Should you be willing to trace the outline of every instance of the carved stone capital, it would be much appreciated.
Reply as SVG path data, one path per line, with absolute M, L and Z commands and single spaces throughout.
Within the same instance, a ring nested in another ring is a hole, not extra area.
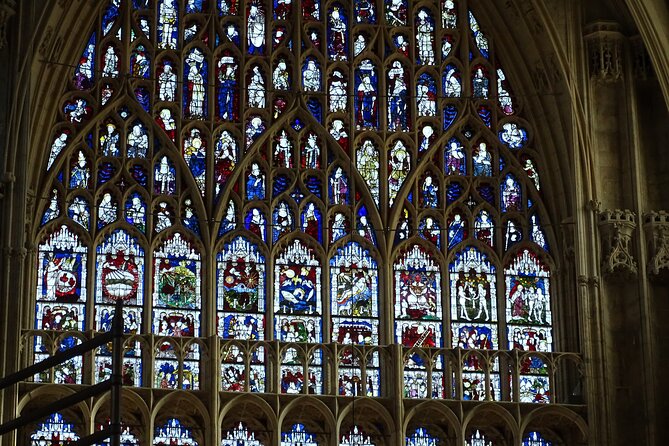
M 644 228 L 648 242 L 649 259 L 648 266 L 648 270 L 651 275 L 658 276 L 662 271 L 669 272 L 669 212 L 663 211 L 652 211 L 644 215 Z
M 16 13 L 16 4 L 15 0 L 0 0 L 0 50 L 4 48 L 7 44 L 6 33 L 6 26 L 9 19 L 12 16 Z
M 633 233 L 636 228 L 635 213 L 626 209 L 606 209 L 599 212 L 599 219 L 598 223 L 602 246 L 602 267 L 603 273 L 610 276 L 625 277 L 636 276 L 637 272 L 637 265 L 630 251 L 630 246 Z
M 619 26 L 614 22 L 597 22 L 586 26 L 584 36 L 588 55 L 590 75 L 592 80 L 603 82 L 615 82 L 623 79 L 623 50 L 624 36 L 619 30 Z

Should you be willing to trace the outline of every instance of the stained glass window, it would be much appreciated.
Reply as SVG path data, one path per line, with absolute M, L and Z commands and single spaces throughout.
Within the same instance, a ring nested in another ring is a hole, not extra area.
M 45 421 L 37 426 L 37 430 L 33 431 L 30 437 L 31 442 L 31 446 L 40 446 L 46 444 L 54 446 L 62 446 L 74 443 L 81 438 L 74 430 L 74 425 L 65 421 L 62 415 L 58 413 L 54 413 Z
M 354 425 L 349 432 L 343 435 L 339 444 L 341 446 L 351 446 L 355 445 L 364 446 L 372 446 L 376 445 L 372 441 L 370 436 L 369 436 L 360 428 L 356 425 Z
M 527 436 L 523 440 L 523 446 L 552 446 L 553 443 L 545 439 L 539 432 L 533 431 L 534 432 L 529 432 Z
M 290 430 L 287 432 L 282 432 L 281 437 L 281 446 L 318 446 L 315 436 L 308 431 L 303 424 L 298 423 L 291 426 Z
M 172 418 L 166 421 L 165 424 L 156 427 L 153 442 L 153 446 L 197 446 L 198 444 L 193 437 L 190 429 L 185 426 L 178 419 Z
M 437 446 L 439 443 L 439 439 L 429 434 L 425 428 L 417 428 L 416 430 L 406 437 L 406 446 Z
M 255 434 L 249 431 L 248 427 L 244 423 L 240 422 L 238 426 L 231 429 L 225 432 L 221 441 L 221 446 L 262 446 L 261 442 L 255 438 Z

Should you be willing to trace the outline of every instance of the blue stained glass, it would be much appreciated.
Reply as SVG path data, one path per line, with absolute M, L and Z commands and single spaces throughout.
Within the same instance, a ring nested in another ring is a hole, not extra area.
M 332 60 L 339 60 L 344 61 L 348 59 L 349 35 L 348 19 L 343 6 L 336 2 L 328 11 L 327 32 L 327 37 L 328 57 Z
M 320 124 L 323 124 L 323 115 L 322 111 L 323 109 L 321 104 L 319 100 L 315 98 L 309 98 L 307 101 L 307 108 L 316 121 Z
M 349 182 L 347 174 L 344 172 L 343 168 L 338 166 L 334 170 L 330 175 L 328 188 L 329 192 L 330 203 L 334 205 L 349 204 L 350 195 L 349 192 Z
M 448 64 L 444 70 L 443 75 L 443 95 L 446 97 L 451 97 L 456 98 L 461 96 L 462 92 L 461 76 L 459 71 L 457 67 L 453 64 Z
M 466 157 L 463 146 L 457 138 L 453 137 L 448 142 L 447 146 L 444 151 L 444 158 L 445 175 L 466 175 Z
M 274 209 L 272 221 L 272 239 L 274 243 L 282 236 L 294 231 L 294 219 L 293 212 L 285 201 L 281 201 L 275 209 Z
M 519 149 L 525 146 L 528 139 L 527 135 L 527 131 L 523 128 L 518 126 L 515 122 L 508 122 L 503 125 L 499 133 L 499 138 L 501 142 L 511 149 Z
M 294 424 L 289 432 L 282 432 L 281 437 L 281 446 L 318 446 L 318 442 L 313 434 L 309 433 L 303 424 Z
M 54 413 L 42 423 L 38 425 L 35 431 L 33 431 L 30 437 L 32 445 L 48 444 L 52 446 L 63 446 L 76 443 L 80 438 L 78 434 L 74 431 L 74 424 L 68 423 L 63 419 L 62 415 L 58 413 Z
M 84 198 L 79 196 L 75 196 L 73 200 L 68 209 L 68 216 L 83 227 L 89 230 L 90 214 L 90 207 L 88 201 Z
M 139 87 L 134 90 L 135 96 L 138 102 L 145 112 L 149 113 L 151 108 L 149 91 L 143 87 Z
M 203 8 L 203 4 L 204 0 L 188 0 L 187 4 L 186 5 L 186 13 L 198 13 L 202 12 Z
M 420 236 L 424 239 L 429 241 L 439 248 L 441 248 L 441 229 L 439 223 L 435 221 L 433 217 L 428 216 L 423 219 L 420 223 L 418 227 L 418 232 Z
M 305 207 L 301 215 L 301 227 L 304 232 L 312 237 L 320 243 L 322 243 L 322 215 L 320 211 L 313 202 L 309 202 Z
M 374 0 L 355 0 L 354 6 L 355 12 L 356 22 L 360 24 L 376 24 L 376 16 L 375 9 Z
M 523 441 L 523 446 L 552 446 L 552 442 L 546 440 L 539 432 L 534 431 L 528 433 L 527 437 Z
M 148 8 L 149 4 L 149 0 L 133 0 L 133 8 L 137 10 L 144 9 Z
M 192 119 L 200 119 L 206 117 L 208 106 L 207 88 L 208 78 L 208 63 L 202 51 L 198 48 L 193 48 L 185 59 L 184 70 L 183 110 L 186 117 Z
M 482 98 L 487 99 L 489 96 L 489 78 L 487 69 L 483 65 L 478 65 L 474 67 L 474 73 L 472 79 L 472 83 L 473 97 L 478 98 Z
M 299 205 L 302 200 L 305 196 L 302 192 L 298 186 L 297 188 L 293 190 L 293 191 L 290 195 L 293 200 Z
M 446 189 L 447 203 L 450 204 L 456 201 L 460 198 L 462 194 L 463 188 L 461 184 L 457 182 L 453 182 L 448 184 Z
M 265 131 L 266 127 L 261 117 L 257 116 L 252 116 L 247 120 L 247 124 L 245 129 L 246 139 L 246 148 L 250 147 L 260 136 Z
M 411 435 L 406 436 L 406 446 L 437 446 L 439 443 L 439 439 L 429 434 L 426 429 L 422 428 L 418 428 Z
M 492 113 L 489 107 L 485 106 L 480 106 L 477 111 L 479 116 L 485 125 L 489 128 L 491 128 L 492 124 Z
M 146 78 L 148 79 L 151 75 L 151 65 L 149 57 L 147 54 L 146 49 L 143 45 L 138 45 L 132 52 L 130 60 L 130 71 L 132 76 L 140 78 Z
M 463 218 L 462 213 L 456 212 L 449 218 L 447 223 L 448 225 L 447 231 L 448 239 L 448 249 L 452 249 L 458 244 L 462 242 L 467 237 L 468 233 L 467 228 L 467 222 L 465 218 Z
M 182 220 L 183 224 L 190 230 L 194 232 L 195 234 L 200 235 L 200 227 L 198 219 L 195 213 L 191 203 L 191 199 L 186 199 L 184 203 L 184 208 Z
M 410 49 L 410 44 L 409 40 L 405 34 L 401 33 L 396 33 L 392 38 L 394 44 L 398 52 L 404 56 L 408 58 Z M 386 57 L 390 55 L 393 51 L 389 48 L 386 48 Z
M 247 175 L 246 186 L 246 196 L 247 200 L 261 200 L 265 198 L 265 175 L 262 171 L 257 163 L 253 163 L 250 170 Z
M 110 31 L 119 15 L 120 0 L 112 0 L 106 8 L 102 18 L 102 28 L 103 36 L 106 36 Z
M 236 228 L 237 219 L 236 217 L 235 204 L 231 199 L 226 209 L 225 215 L 221 223 L 219 230 L 218 236 L 220 237 Z
M 261 240 L 266 241 L 266 221 L 264 215 L 262 211 L 256 208 L 251 208 L 248 212 L 244 220 L 245 228 L 260 238 Z
M 392 62 L 392 66 L 388 72 L 387 76 L 388 116 L 388 129 L 391 131 L 409 131 L 408 93 L 407 82 L 407 72 L 399 60 Z
M 179 420 L 174 418 L 172 418 L 167 420 L 165 424 L 156 428 L 153 443 L 154 445 L 187 446 L 198 446 L 198 443 L 194 440 L 190 430 L 183 426 Z M 178 372 L 172 367 L 170 371 L 166 370 L 165 372 L 170 374 L 172 380 L 176 380 L 178 376 Z M 177 384 L 176 382 L 169 388 L 175 388 Z
M 238 119 L 239 95 L 237 88 L 238 66 L 234 57 L 227 51 L 219 60 L 217 70 L 218 82 L 217 99 L 218 115 L 221 119 L 229 121 L 234 121 Z
M 280 174 L 274 177 L 273 182 L 272 188 L 273 198 L 281 194 L 287 190 L 290 185 L 291 181 L 287 175 L 283 174 Z
M 141 164 L 135 164 L 130 167 L 129 171 L 132 177 L 139 184 L 144 187 L 146 187 L 148 183 L 148 177 L 147 173 L 145 169 Z M 110 164 L 109 162 L 105 164 Z
M 141 232 L 145 232 L 146 228 L 146 205 L 142 197 L 139 193 L 135 192 L 134 191 L 126 201 L 125 206 L 125 218 L 128 223 L 138 228 Z
M 356 93 L 355 106 L 355 120 L 357 129 L 370 129 L 374 130 L 378 128 L 378 82 L 375 65 L 367 58 L 359 66 L 355 71 L 355 89 Z
M 489 46 L 488 41 L 484 34 L 480 29 L 479 25 L 476 19 L 471 11 L 469 11 L 469 20 L 470 28 L 472 32 L 476 45 L 481 55 L 487 59 L 489 56 Z
M 505 177 L 503 182 L 500 186 L 501 204 L 501 212 L 518 211 L 522 209 L 522 192 L 521 187 L 515 176 L 509 173 Z
M 494 189 L 491 185 L 487 184 L 483 184 L 476 188 L 478 192 L 481 197 L 482 198 L 489 203 L 494 206 L 495 202 L 495 193 Z
M 92 133 L 88 133 L 85 138 L 86 145 L 91 149 L 93 149 L 93 135 Z
M 49 205 L 46 210 L 45 209 L 41 222 L 41 226 L 52 220 L 56 219 L 60 214 L 60 206 L 58 194 L 58 189 L 53 188 L 51 199 Z
M 116 171 L 115 166 L 110 162 L 103 162 L 98 165 L 98 178 L 97 180 L 98 184 L 103 184 L 107 182 L 115 175 Z
M 456 106 L 451 104 L 449 104 L 444 107 L 443 116 L 443 129 L 446 130 L 450 128 L 456 119 L 458 114 L 458 110 Z
M 416 99 L 418 116 L 436 116 L 436 110 L 437 84 L 433 77 L 427 73 L 423 73 L 418 78 L 416 82 Z
M 501 172 L 505 169 L 506 165 L 506 162 L 503 156 L 499 156 L 499 171 Z
M 265 48 L 265 13 L 264 6 L 259 2 L 249 2 L 247 9 L 247 15 L 246 19 L 247 25 L 247 33 L 248 55 L 263 55 Z
M 375 231 L 369 219 L 367 208 L 363 204 L 358 211 L 356 230 L 360 236 L 368 240 L 376 246 L 376 238 Z
M 493 160 L 491 152 L 488 150 L 488 146 L 485 142 L 481 142 L 478 146 L 474 148 L 472 155 L 473 167 L 473 172 L 474 176 L 492 176 L 493 169 L 492 166 Z
M 386 23 L 391 26 L 407 26 L 407 12 L 408 6 L 406 0 L 384 0 L 385 5 L 386 19 Z
M 178 41 L 178 31 L 179 27 L 178 16 L 178 6 L 175 0 L 159 0 L 158 5 L 158 25 L 157 29 L 158 43 L 158 48 L 163 49 L 176 49 Z

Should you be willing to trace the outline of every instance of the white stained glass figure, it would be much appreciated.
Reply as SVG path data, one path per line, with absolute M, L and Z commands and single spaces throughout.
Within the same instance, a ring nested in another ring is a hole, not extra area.
M 497 320 L 496 288 L 495 267 L 487 259 L 485 255 L 472 246 L 456 254 L 455 260 L 449 267 L 451 282 L 451 311 L 455 318 L 468 321 L 472 320 L 484 322 Z
M 215 157 L 214 170 L 216 189 L 216 194 L 219 194 L 223 186 L 232 173 L 237 163 L 237 154 L 238 152 L 237 143 L 229 131 L 223 130 L 215 144 Z
M 457 12 L 455 2 L 454 0 L 442 0 L 442 24 L 443 28 L 452 28 L 456 27 L 457 21 Z
M 320 148 L 318 144 L 318 136 L 314 133 L 309 133 L 305 146 L 303 150 L 304 155 L 304 167 L 310 169 L 315 169 L 319 168 L 320 164 Z
M 147 17 L 140 17 L 139 22 L 140 29 L 145 36 L 146 38 L 150 38 L 150 25 Z
M 530 232 L 532 241 L 534 242 L 542 248 L 547 250 L 547 245 L 544 233 L 539 223 L 539 220 L 536 214 L 531 216 L 530 220 L 531 226 Z
M 55 412 L 43 423 L 39 424 L 36 430 L 30 436 L 31 441 L 30 446 L 44 446 L 48 445 L 55 446 L 61 446 L 73 444 L 79 440 L 80 438 L 74 430 L 74 424 L 66 423 L 61 414 Z
M 134 195 L 131 200 L 129 205 L 127 205 L 126 210 L 126 218 L 128 222 L 140 228 L 140 230 L 144 231 L 146 214 L 146 207 L 139 195 Z
M 365 182 L 369 188 L 377 206 L 379 205 L 379 191 L 380 187 L 379 174 L 380 165 L 379 158 L 379 154 L 373 143 L 369 138 L 363 141 L 362 145 L 357 152 L 357 168 Z
M 288 168 L 292 167 L 292 153 L 293 149 L 292 144 L 285 130 L 282 131 L 277 140 L 273 156 L 275 161 L 279 167 L 283 167 Z
M 158 83 L 159 81 L 159 97 L 160 101 L 165 101 L 170 102 L 175 101 L 175 96 L 177 81 L 177 75 L 173 71 L 171 63 L 165 63 L 163 67 L 163 72 L 159 76 Z
M 255 434 L 249 431 L 248 429 L 241 421 L 238 426 L 226 432 L 224 437 L 221 441 L 221 446 L 263 446 L 261 442 L 255 438 Z
M 355 38 L 354 43 L 354 56 L 357 56 L 365 49 L 366 45 L 366 40 L 364 34 L 360 34 Z
M 434 41 L 433 30 L 434 32 L 434 27 L 432 19 L 428 10 L 423 8 L 419 10 L 417 15 L 416 32 L 416 36 L 418 51 L 418 59 L 420 64 L 425 65 L 434 65 L 435 61 Z
M 478 67 L 475 72 L 473 79 L 473 96 L 480 98 L 488 98 L 489 86 L 489 80 L 485 75 L 482 68 Z
M 247 200 L 252 200 L 256 199 L 261 200 L 265 198 L 265 176 L 257 163 L 253 163 L 251 167 L 251 171 L 246 182 L 246 186 Z
M 128 157 L 132 158 L 137 157 L 144 158 L 146 157 L 149 145 L 149 139 L 144 127 L 140 124 L 135 124 L 127 139 L 127 149 Z
M 453 44 L 449 36 L 445 36 L 442 41 L 442 58 L 445 59 L 449 56 L 452 49 Z
M 398 140 L 394 145 L 390 152 L 390 156 L 388 162 L 390 170 L 388 179 L 389 197 L 389 203 L 392 205 L 408 174 L 410 167 L 410 155 L 406 147 L 402 141 Z
M 173 185 L 176 180 L 175 173 L 167 156 L 163 156 L 158 166 L 156 174 L 156 181 L 159 186 L 159 193 L 164 194 L 169 194 L 173 192 Z
M 422 195 L 423 201 L 423 206 L 427 208 L 436 208 L 438 205 L 438 192 L 439 188 L 437 183 L 436 185 L 431 175 L 427 175 L 424 180 L 421 186 Z
M 98 218 L 100 225 L 104 226 L 111 223 L 115 221 L 117 217 L 117 205 L 113 199 L 110 193 L 105 193 L 98 207 Z
M 335 70 L 332 74 L 332 78 L 329 89 L 329 94 L 330 106 L 329 108 L 330 112 L 345 112 L 347 104 L 347 83 L 344 79 L 342 72 L 339 70 Z
M 89 225 L 90 214 L 88 208 L 88 204 L 86 200 L 82 197 L 76 196 L 73 201 L 69 208 L 69 214 L 72 219 L 83 227 L 88 229 Z
M 56 137 L 52 145 L 48 162 L 47 166 L 47 170 L 49 170 L 53 164 L 53 163 L 58 156 L 67 145 L 68 134 L 64 132 Z
M 418 84 L 416 87 L 417 92 L 417 96 L 416 98 L 418 114 L 420 116 L 436 116 L 436 98 L 433 92 L 431 92 L 429 86 L 424 84 Z
M 263 108 L 265 107 L 266 99 L 265 83 L 261 71 L 260 66 L 255 65 L 252 70 L 250 81 L 248 87 L 248 107 Z
M 226 209 L 225 215 L 221 223 L 221 227 L 218 234 L 224 234 L 229 232 L 235 229 L 236 225 L 236 214 L 235 205 L 234 201 L 230 200 Z
M 487 145 L 485 142 L 481 142 L 478 147 L 478 149 L 474 151 L 473 162 L 473 172 L 475 176 L 492 176 L 492 157 L 490 153 L 487 149 Z
M 331 232 L 332 242 L 344 237 L 347 233 L 346 224 L 346 219 L 345 215 L 341 213 L 337 213 L 332 221 L 331 228 Z
M 187 77 L 189 97 L 187 100 L 188 106 L 188 115 L 192 118 L 200 118 L 204 116 L 205 88 L 205 80 L 202 73 L 204 61 L 204 54 L 196 47 L 188 56 L 185 62 L 189 68 Z
M 475 433 L 473 433 L 467 441 L 465 446 L 493 446 L 492 441 L 488 441 L 483 433 L 482 433 L 477 429 Z
M 263 53 L 265 42 L 265 18 L 263 10 L 259 3 L 252 3 L 249 8 L 247 19 L 247 33 L 248 53 L 251 55 L 260 55 Z
M 316 440 L 314 435 L 308 432 L 303 424 L 294 424 L 291 428 L 290 432 L 282 432 L 281 446 L 318 446 L 318 442 Z M 239 446 L 237 445 L 231 445 L 234 446 Z
M 107 123 L 106 128 L 106 133 L 99 137 L 100 143 L 100 149 L 103 156 L 118 156 L 119 154 L 118 141 L 119 143 L 119 134 L 116 130 L 116 126 L 112 123 Z
M 388 72 L 388 129 L 395 131 L 408 131 L 408 104 L 407 100 L 408 94 L 407 85 L 405 77 L 405 71 L 400 61 L 397 60 L 393 62 L 392 68 Z
M 475 234 L 475 238 L 487 244 L 492 247 L 494 238 L 493 237 L 493 230 L 494 228 L 493 223 L 490 219 L 489 213 L 485 210 L 481 210 L 476 219 L 474 224 Z
M 103 60 L 102 75 L 104 77 L 110 77 L 114 78 L 118 77 L 119 72 L 118 67 L 118 57 L 113 46 L 109 45 L 106 50 L 104 56 Z
M 460 97 L 462 88 L 460 81 L 457 74 L 457 68 L 449 65 L 447 68 L 447 71 L 444 77 L 444 92 L 447 97 Z
M 289 74 L 287 70 L 287 66 L 284 59 L 280 59 L 274 71 L 272 76 L 273 84 L 275 90 L 289 90 Z
M 174 142 L 176 135 L 176 123 L 171 113 L 170 109 L 165 108 L 160 111 L 159 116 L 159 124 L 170 138 Z
M 501 187 L 502 201 L 502 211 L 517 211 L 521 209 L 521 190 L 520 186 L 510 174 L 505 180 Z
M 500 133 L 500 138 L 502 142 L 512 149 L 518 149 L 523 147 L 527 139 L 527 133 L 525 129 L 518 127 L 517 123 L 509 122 L 503 125 L 503 129 Z
M 513 220 L 508 220 L 505 233 L 505 252 L 509 247 L 522 239 L 522 234 L 520 230 L 516 225 Z
M 172 226 L 172 216 L 169 208 L 166 202 L 159 203 L 159 207 L 158 211 L 156 215 L 156 219 L 155 228 L 156 232 L 160 232 Z
M 158 25 L 161 32 L 159 38 L 160 36 L 159 48 L 164 49 L 177 49 L 177 11 L 173 0 L 161 0 L 159 8 L 159 12 Z
M 319 91 L 321 82 L 321 74 L 320 69 L 317 64 L 315 59 L 309 59 L 306 64 L 306 66 L 303 70 L 303 86 L 305 91 Z
M 497 75 L 498 97 L 499 104 L 505 114 L 509 115 L 514 114 L 513 101 L 508 91 L 504 87 L 504 82 L 506 79 L 505 75 L 502 69 L 497 69 Z
M 332 204 L 336 205 L 341 204 L 346 204 L 349 189 L 348 184 L 348 180 L 341 167 L 337 167 L 333 175 L 330 179 L 331 192 L 332 192 L 331 196 Z
M 423 153 L 429 150 L 431 141 L 434 134 L 434 128 L 429 124 L 424 126 L 421 132 L 422 136 L 419 146 L 419 153 Z
M 489 49 L 488 40 L 480 29 L 479 25 L 472 12 L 469 10 L 469 16 L 470 28 L 474 36 L 475 41 L 478 48 L 482 55 L 486 58 L 488 58 L 488 53 Z
M 52 192 L 52 196 L 48 207 L 45 211 L 43 215 L 42 221 L 42 225 L 43 225 L 52 220 L 56 218 L 60 215 L 60 206 L 58 200 L 58 190 L 53 188 Z
M 371 441 L 371 437 L 367 435 L 356 425 L 354 425 L 347 435 L 343 435 L 341 440 L 339 446 L 375 446 L 375 444 Z
M 524 170 L 528 176 L 533 182 L 537 190 L 540 190 L 540 182 L 539 175 L 531 159 L 527 158 L 523 167 Z

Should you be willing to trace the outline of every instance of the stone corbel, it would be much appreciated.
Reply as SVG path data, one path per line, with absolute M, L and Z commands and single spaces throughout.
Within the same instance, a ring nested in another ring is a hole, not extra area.
M 644 215 L 644 228 L 648 242 L 649 253 L 648 272 L 654 276 L 659 276 L 662 272 L 666 273 L 669 272 L 669 213 L 665 211 L 652 211 Z
M 623 49 L 624 35 L 620 32 L 618 24 L 614 22 L 598 22 L 588 25 L 585 29 L 585 39 L 588 56 L 590 75 L 593 80 L 604 82 L 615 82 L 623 79 Z
M 630 246 L 633 234 L 637 226 L 635 213 L 630 210 L 625 209 L 599 210 L 599 219 L 598 223 L 602 246 L 602 267 L 603 273 L 609 276 L 628 277 L 637 275 L 637 265 L 630 251 Z
M 16 13 L 16 4 L 15 0 L 0 0 L 0 50 L 4 48 L 7 44 L 6 33 L 6 26 L 10 17 Z

